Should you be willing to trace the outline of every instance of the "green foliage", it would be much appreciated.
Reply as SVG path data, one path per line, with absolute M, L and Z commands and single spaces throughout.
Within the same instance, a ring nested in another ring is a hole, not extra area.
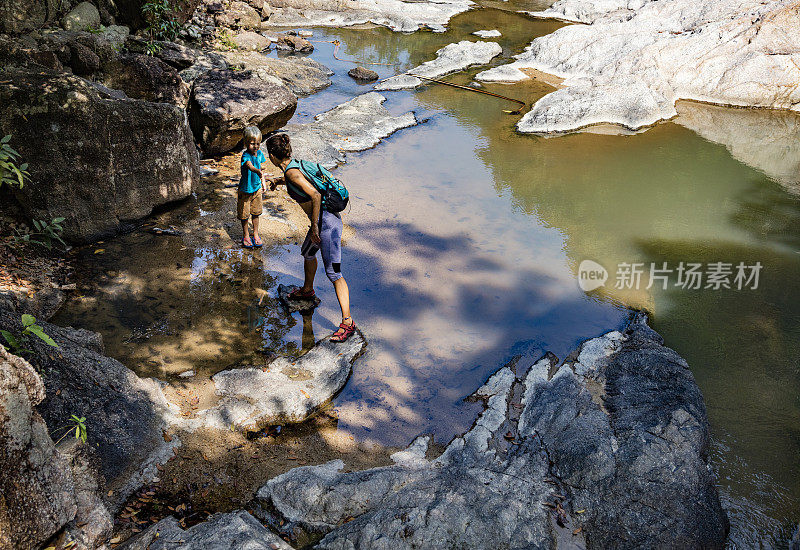
M 238 48 L 234 41 L 232 36 L 227 29 L 224 29 L 218 34 L 215 47 L 219 50 L 224 51 L 230 51 L 237 50 Z
M 28 164 L 24 163 L 19 165 L 17 163 L 20 157 L 19 153 L 9 145 L 12 135 L 5 135 L 0 141 L 0 187 L 4 184 L 15 186 L 22 188 L 24 184 L 25 179 L 29 178 L 29 173 L 27 172 Z
M 6 342 L 3 346 L 11 352 L 18 355 L 22 353 L 30 353 L 32 350 L 22 347 L 28 344 L 30 335 L 34 335 L 50 346 L 58 347 L 58 344 L 48 335 L 43 331 L 42 327 L 36 324 L 36 319 L 33 315 L 27 314 L 22 314 L 21 319 L 23 330 L 20 334 L 16 335 L 6 330 L 0 330 L 0 333 Z
M 142 13 L 148 24 L 145 30 L 148 34 L 150 39 L 147 45 L 147 49 L 148 55 L 153 55 L 160 50 L 160 45 L 154 44 L 154 41 L 161 40 L 173 41 L 177 36 L 181 28 L 175 16 L 170 0 L 149 0 L 142 6 Z
M 49 223 L 43 220 L 33 220 L 34 231 L 28 227 L 15 229 L 14 241 L 17 243 L 29 243 L 38 245 L 50 251 L 53 247 L 54 241 L 56 241 L 66 248 L 66 244 L 62 239 L 63 228 L 61 224 L 66 218 L 59 217 L 52 219 Z
M 55 443 L 57 446 L 68 434 L 73 433 L 75 439 L 80 441 L 85 444 L 87 439 L 86 417 L 79 417 L 73 414 L 70 418 L 67 425 L 57 429 L 56 431 L 66 429 L 66 430 Z

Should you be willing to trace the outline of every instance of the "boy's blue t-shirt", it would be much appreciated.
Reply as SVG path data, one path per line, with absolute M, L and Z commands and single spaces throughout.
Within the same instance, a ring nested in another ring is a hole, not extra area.
M 246 193 L 253 193 L 261 189 L 262 183 L 261 179 L 258 174 L 248 169 L 245 165 L 249 160 L 255 168 L 260 169 L 262 164 L 267 160 L 262 152 L 259 148 L 255 156 L 250 154 L 247 150 L 243 151 L 241 159 L 241 175 L 239 187 L 239 191 Z

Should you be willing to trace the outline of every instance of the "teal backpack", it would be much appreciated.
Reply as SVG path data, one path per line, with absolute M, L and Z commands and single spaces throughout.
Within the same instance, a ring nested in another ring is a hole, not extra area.
M 292 168 L 299 168 L 306 178 L 322 195 L 322 209 L 334 213 L 338 213 L 345 209 L 349 201 L 349 193 L 345 186 L 338 180 L 325 168 L 318 163 L 302 160 L 293 160 L 287 166 L 284 173 Z M 286 182 L 289 195 L 298 202 L 306 202 L 311 199 L 307 194 L 293 184 L 287 178 Z

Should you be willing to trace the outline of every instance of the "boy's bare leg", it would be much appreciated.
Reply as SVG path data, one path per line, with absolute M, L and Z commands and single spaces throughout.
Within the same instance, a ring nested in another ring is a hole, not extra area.
M 349 325 L 353 323 L 350 312 L 349 289 L 344 277 L 341 277 L 333 283 L 338 300 L 341 308 L 343 321 L 345 324 Z M 347 322 L 348 318 L 350 322 Z
M 305 258 L 304 265 L 304 273 L 305 277 L 304 282 L 302 289 L 304 293 L 310 293 L 313 289 L 313 285 L 317 269 L 317 261 L 316 256 L 312 258 Z
M 248 224 L 249 220 L 247 219 L 243 219 L 239 221 L 241 221 L 242 227 L 243 236 L 243 240 L 249 239 L 249 231 Z
M 261 244 L 259 233 L 259 216 L 252 216 L 253 230 L 253 244 Z

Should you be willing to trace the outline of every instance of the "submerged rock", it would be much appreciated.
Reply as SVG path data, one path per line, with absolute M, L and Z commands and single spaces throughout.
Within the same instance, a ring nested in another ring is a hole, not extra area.
M 294 156 L 314 161 L 331 168 L 344 161 L 344 152 L 369 149 L 399 129 L 414 126 L 419 122 L 411 111 L 395 118 L 381 105 L 387 98 L 373 91 L 354 98 L 326 112 L 316 116 L 314 122 L 303 124 L 291 124 L 286 126 L 285 131 L 291 137 Z
M 460 42 L 447 45 L 436 52 L 436 58 L 411 69 L 404 74 L 389 78 L 376 85 L 375 90 L 394 90 L 412 88 L 422 85 L 425 81 L 410 75 L 414 74 L 429 78 L 436 78 L 459 71 L 471 66 L 489 63 L 495 57 L 502 53 L 502 48 L 497 42 L 473 42 L 465 40 Z
M 239 69 L 249 70 L 264 81 L 273 82 L 277 79 L 288 87 L 295 95 L 302 96 L 310 95 L 332 84 L 329 77 L 334 74 L 329 68 L 308 57 L 290 56 L 283 58 L 274 58 L 251 52 L 234 52 L 223 52 L 224 58 L 230 66 Z
M 254 431 L 269 425 L 302 422 L 338 393 L 344 386 L 350 375 L 353 363 L 365 350 L 366 342 L 359 330 L 350 339 L 343 343 L 332 342 L 327 338 L 317 343 L 310 351 L 294 361 L 284 357 L 277 358 L 264 368 L 241 368 L 222 371 L 212 377 L 220 401 L 217 405 L 198 414 L 199 426 L 228 429 L 232 426 L 249 431 Z
M 280 35 L 277 40 L 276 47 L 281 50 L 285 50 L 294 51 L 302 53 L 311 53 L 314 49 L 313 44 L 307 40 L 299 36 L 287 35 Z
M 709 464 L 709 430 L 702 398 L 686 363 L 639 319 L 623 333 L 612 332 L 583 344 L 575 359 L 559 365 L 551 354 L 542 359 L 526 373 L 515 373 L 511 364 L 498 371 L 473 396 L 486 401 L 486 408 L 469 432 L 453 440 L 439 458 L 427 460 L 428 437 L 418 438 L 407 451 L 393 455 L 396 465 L 345 473 L 342 461 L 296 468 L 269 481 L 257 494 L 258 515 L 284 534 L 303 540 L 321 539 L 315 549 L 475 548 L 554 548 L 559 537 L 585 548 L 724 548 L 728 522 L 720 504 Z
M 646 1 L 633 4 L 624 1 L 588 2 L 581 0 L 559 0 L 550 9 L 531 15 L 584 22 L 589 25 L 570 25 L 535 40 L 513 63 L 481 72 L 476 78 L 486 81 L 518 81 L 529 78 L 524 69 L 533 69 L 564 78 L 564 88 L 542 97 L 518 124 L 519 131 L 535 133 L 567 132 L 598 123 L 613 123 L 634 130 L 674 116 L 676 99 L 690 99 L 719 104 L 800 110 L 800 88 L 797 84 L 800 73 L 800 26 L 794 0 L 777 0 L 772 2 L 727 0 L 709 3 L 680 0 L 665 2 Z
M 249 71 L 234 71 L 214 69 L 197 78 L 194 82 L 189 109 L 189 120 L 195 136 L 206 154 L 212 155 L 225 153 L 235 148 L 242 139 L 243 130 L 250 125 L 256 125 L 265 133 L 281 128 L 293 116 L 298 100 L 290 90 L 278 82 L 267 83 Z
M 415 1 L 393 0 L 350 0 L 345 4 L 336 0 L 274 0 L 269 3 L 275 8 L 267 23 L 278 27 L 297 26 L 316 26 L 341 27 L 371 23 L 384 26 L 399 32 L 411 32 L 424 28 L 441 31 L 453 16 L 469 9 L 474 3 L 470 0 Z
M 173 517 L 169 517 L 151 526 L 135 537 L 116 548 L 120 550 L 193 550 L 197 549 L 218 550 L 236 549 L 259 550 L 293 550 L 291 546 L 258 522 L 255 518 L 245 511 L 239 511 L 222 514 L 217 514 L 207 521 L 185 530 L 181 528 Z
M 363 81 L 373 81 L 378 80 L 379 76 L 377 72 L 360 66 L 348 70 L 348 75 L 352 78 L 356 80 Z
M 69 461 L 56 450 L 44 421 L 35 408 L 45 397 L 45 388 L 39 375 L 27 361 L 10 353 L 0 344 L 0 470 L 0 548 L 37 549 L 76 515 L 75 491 Z M 1 323 L 5 330 L 12 328 Z
M 28 218 L 49 220 L 64 216 L 64 237 L 73 241 L 86 242 L 116 233 L 123 221 L 137 219 L 147 215 L 157 206 L 189 196 L 199 180 L 199 160 L 185 112 L 180 106 L 127 99 L 123 95 L 75 76 L 36 68 L 5 67 L 0 70 L 0 126 L 13 137 L 11 143 L 29 165 L 30 181 L 15 193 Z M 42 143 L 52 144 L 41 148 Z
M 317 307 L 322 302 L 316 295 L 312 298 L 306 299 L 289 299 L 288 297 L 290 293 L 299 288 L 297 285 L 290 285 L 286 286 L 281 284 L 278 288 L 278 296 L 281 302 L 288 312 L 289 313 L 310 311 Z

